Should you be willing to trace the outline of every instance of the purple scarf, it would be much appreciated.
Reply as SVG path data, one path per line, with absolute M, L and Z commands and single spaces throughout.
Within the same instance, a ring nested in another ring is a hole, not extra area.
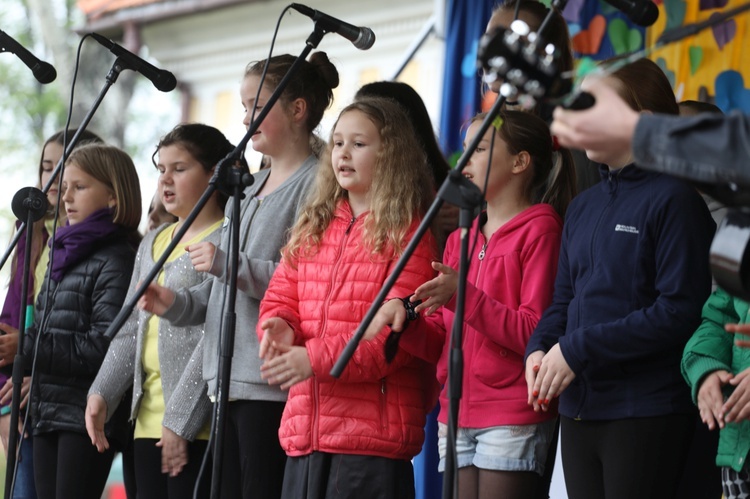
M 112 222 L 114 210 L 109 208 L 105 208 L 96 211 L 84 220 L 74 225 L 67 224 L 57 230 L 54 240 L 54 246 L 50 248 L 54 253 L 51 270 L 51 276 L 55 281 L 59 282 L 67 270 L 87 257 L 91 254 L 96 243 L 119 231 L 122 227 Z

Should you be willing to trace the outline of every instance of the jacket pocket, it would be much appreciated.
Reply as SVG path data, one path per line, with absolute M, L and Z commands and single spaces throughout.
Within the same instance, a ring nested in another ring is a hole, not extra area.
M 478 380 L 490 387 L 499 388 L 511 385 L 523 375 L 523 358 L 515 353 L 507 349 L 500 346 L 488 339 L 484 338 L 474 358 L 470 359 L 471 365 L 471 371 Z

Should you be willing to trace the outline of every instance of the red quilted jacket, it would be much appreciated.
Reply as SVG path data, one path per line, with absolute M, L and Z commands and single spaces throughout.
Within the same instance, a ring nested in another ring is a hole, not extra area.
M 270 317 L 282 317 L 295 330 L 295 343 L 306 347 L 314 374 L 311 378 L 295 385 L 290 389 L 279 432 L 281 445 L 289 456 L 302 456 L 317 451 L 332 453 L 370 455 L 408 460 L 420 452 L 424 437 L 425 416 L 434 406 L 438 389 L 433 366 L 400 350 L 390 365 L 384 359 L 384 345 L 387 334 L 381 334 L 373 341 L 362 341 L 339 379 L 330 376 L 330 371 L 395 265 L 397 258 L 372 255 L 362 244 L 363 215 L 355 219 L 347 202 L 341 202 L 316 255 L 299 259 L 296 269 L 283 260 L 273 276 L 261 305 L 259 324 Z M 419 245 L 390 294 L 390 298 L 408 296 L 421 284 L 433 277 L 431 262 L 435 256 L 434 240 L 427 235 Z

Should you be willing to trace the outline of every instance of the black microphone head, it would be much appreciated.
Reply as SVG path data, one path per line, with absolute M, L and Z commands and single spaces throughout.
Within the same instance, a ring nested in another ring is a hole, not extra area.
M 153 79 L 153 83 L 155 87 L 159 90 L 163 92 L 170 92 L 176 88 L 177 82 L 175 76 L 170 72 L 162 69 L 159 73 L 158 77 Z
M 56 79 L 57 74 L 55 68 L 50 64 L 40 60 L 40 63 L 34 67 L 32 71 L 34 76 L 40 83 L 45 84 L 50 83 Z
M 357 39 L 353 41 L 354 46 L 358 49 L 362 50 L 366 50 L 372 47 L 375 42 L 376 38 L 374 32 L 370 28 L 364 27 L 360 27 L 360 34 Z
M 640 26 L 647 27 L 653 25 L 658 18 L 659 14 L 658 8 L 654 2 L 649 0 L 645 1 L 640 1 L 635 3 L 635 7 L 629 11 L 628 17 L 636 24 Z

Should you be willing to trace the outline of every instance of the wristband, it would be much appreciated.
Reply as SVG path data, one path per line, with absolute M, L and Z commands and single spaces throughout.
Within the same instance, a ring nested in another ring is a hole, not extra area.
M 384 346 L 386 362 L 390 363 L 396 355 L 398 348 L 398 343 L 403 332 L 408 326 L 410 322 L 417 320 L 419 317 L 419 313 L 414 309 L 421 303 L 421 299 L 412 303 L 410 299 L 413 295 L 403 298 L 399 298 L 404 306 L 407 315 L 402 330 L 398 332 L 391 330 L 391 334 L 387 338 Z

